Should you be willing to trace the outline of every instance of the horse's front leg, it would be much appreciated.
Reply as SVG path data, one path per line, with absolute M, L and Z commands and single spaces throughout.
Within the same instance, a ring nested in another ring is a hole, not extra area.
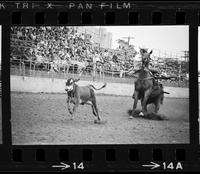
M 137 106 L 138 98 L 139 93 L 140 92 L 136 91 L 134 93 L 134 102 L 133 106 L 132 115 L 128 118 L 133 118 L 134 114 L 135 114 L 135 110 Z
M 145 91 L 143 100 L 142 105 L 142 112 L 140 112 L 140 114 L 138 115 L 143 116 L 147 113 L 147 101 L 150 95 L 152 90 L 150 89 L 149 89 Z

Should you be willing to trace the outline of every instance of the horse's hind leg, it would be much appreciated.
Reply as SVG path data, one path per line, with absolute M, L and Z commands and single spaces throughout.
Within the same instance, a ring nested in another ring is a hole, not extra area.
M 135 91 L 134 94 L 134 101 L 132 113 L 132 117 L 131 115 L 129 118 L 133 118 L 133 116 L 134 116 L 136 107 L 137 107 L 138 97 L 139 92 L 137 91 Z
M 160 102 L 158 101 L 155 105 L 155 113 L 157 114 L 159 110 L 160 106 Z
M 97 104 L 96 103 L 96 99 L 94 95 L 92 102 L 92 107 L 93 113 L 97 118 L 99 120 L 96 121 L 95 119 L 95 123 L 98 122 L 100 122 L 101 119 L 98 112 Z

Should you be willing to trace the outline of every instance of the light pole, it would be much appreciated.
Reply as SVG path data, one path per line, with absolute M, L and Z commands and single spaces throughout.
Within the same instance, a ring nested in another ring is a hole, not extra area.
M 124 37 L 122 38 L 127 38 L 128 40 L 127 44 L 128 42 L 128 47 L 131 39 L 136 39 L 133 37 L 127 36 L 129 37 Z

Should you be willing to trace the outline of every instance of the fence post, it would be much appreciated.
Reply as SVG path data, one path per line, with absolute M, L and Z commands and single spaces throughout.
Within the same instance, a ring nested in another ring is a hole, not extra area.
M 178 77 L 178 87 L 180 87 L 180 83 L 181 79 L 180 77 L 181 71 L 181 63 L 179 64 Z
M 30 71 L 29 69 L 30 74 L 29 74 L 31 77 L 31 66 L 32 62 L 30 60 Z
M 34 72 L 33 70 L 34 74 L 33 74 L 35 77 L 35 62 L 34 65 Z
M 120 74 L 119 77 L 122 78 L 123 78 L 123 70 L 120 70 Z
M 93 81 L 95 81 L 96 77 L 96 63 L 93 63 Z
M 66 63 L 64 66 L 64 80 L 66 77 Z
M 63 74 L 65 80 L 65 77 L 66 65 L 64 63 L 63 68 Z
M 69 70 L 70 66 L 68 63 L 67 68 L 67 72 L 66 70 L 67 75 L 66 75 L 68 79 Z
M 20 58 L 20 75 L 22 75 L 22 64 L 21 66 L 22 63 Z
M 22 62 L 22 68 L 23 66 L 22 70 L 23 68 L 22 73 L 23 78 L 24 80 L 25 72 L 25 64 L 26 63 Z
M 51 71 L 51 78 L 53 82 L 53 73 L 55 72 Z

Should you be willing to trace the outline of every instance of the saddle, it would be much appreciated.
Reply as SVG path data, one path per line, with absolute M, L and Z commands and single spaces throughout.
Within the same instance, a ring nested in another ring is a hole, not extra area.
M 158 86 L 159 84 L 157 79 L 158 75 L 157 77 L 158 71 L 151 69 L 147 69 L 152 76 L 153 78 L 153 84 L 154 86 Z
M 144 80 L 153 79 L 153 84 L 156 84 L 157 83 L 156 79 L 158 79 L 156 77 L 157 71 L 152 70 L 145 68 L 144 70 L 148 72 L 149 72 L 150 75 L 151 76 L 144 79 L 141 80 Z M 142 69 L 135 71 L 137 72 L 141 70 Z M 141 79 L 139 78 L 138 78 L 139 80 Z

